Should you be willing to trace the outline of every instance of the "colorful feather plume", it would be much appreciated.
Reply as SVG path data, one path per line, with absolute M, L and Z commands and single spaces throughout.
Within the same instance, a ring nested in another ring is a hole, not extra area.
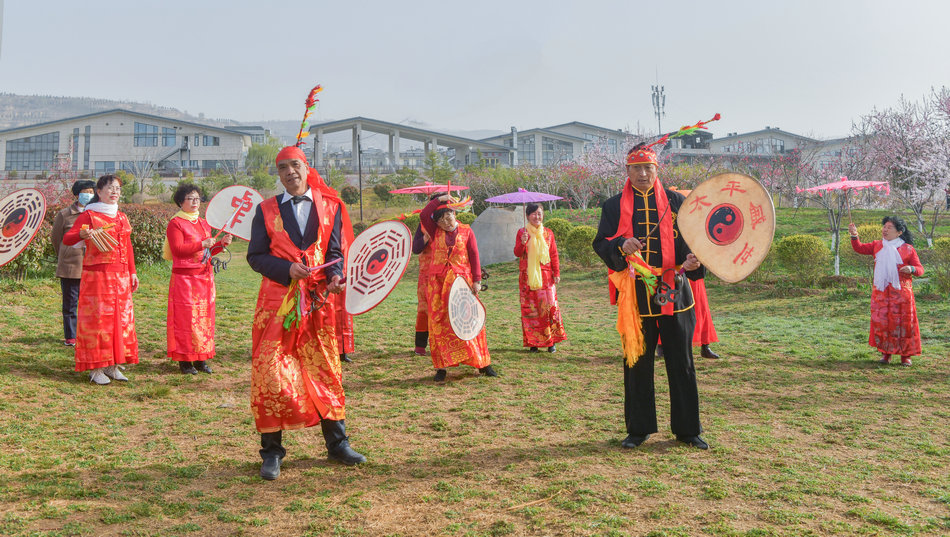
M 309 118 L 316 109 L 319 100 L 314 97 L 323 90 L 322 85 L 317 85 L 311 90 L 305 103 L 306 107 L 305 113 L 298 133 L 296 146 L 299 147 L 305 144 L 303 139 L 309 136 Z
M 666 135 L 673 138 L 691 135 L 700 129 L 707 129 L 706 124 L 720 119 L 721 115 L 717 112 L 711 120 L 697 122 L 695 125 L 681 127 L 677 132 Z
M 473 204 L 473 200 L 469 195 L 459 201 L 451 203 L 446 204 L 446 208 L 447 207 L 456 211 L 460 212 L 470 208 Z

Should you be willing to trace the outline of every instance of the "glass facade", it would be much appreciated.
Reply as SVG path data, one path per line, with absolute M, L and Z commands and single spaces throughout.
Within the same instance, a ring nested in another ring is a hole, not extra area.
M 79 128 L 74 128 L 71 140 L 71 167 L 73 171 L 77 171 L 79 164 L 78 154 L 79 146 Z
M 172 147 L 176 145 L 176 130 L 173 128 L 163 127 L 162 132 L 162 145 L 165 147 Z
M 573 144 L 570 142 L 547 137 L 542 137 L 542 164 L 546 166 L 573 159 Z
M 85 126 L 84 131 L 84 150 L 83 169 L 88 171 L 90 164 L 90 156 L 91 134 L 91 126 Z
M 205 170 L 224 169 L 232 169 L 236 168 L 237 162 L 236 160 L 202 160 L 201 168 Z
M 35 136 L 10 140 L 6 141 L 5 165 L 5 171 L 22 170 L 50 170 L 59 149 L 59 131 Z
M 536 165 L 535 152 L 535 139 L 533 135 L 518 137 L 518 145 L 519 163 L 527 165 Z
M 115 161 L 95 161 L 95 174 L 97 177 L 102 175 L 114 173 L 116 170 Z
M 207 146 L 220 146 L 220 141 L 219 137 L 213 136 L 203 135 L 202 145 Z
M 158 126 L 136 122 L 134 124 L 134 147 L 156 147 L 158 144 Z

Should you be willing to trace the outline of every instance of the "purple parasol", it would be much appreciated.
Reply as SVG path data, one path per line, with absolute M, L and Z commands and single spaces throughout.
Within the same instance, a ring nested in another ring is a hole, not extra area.
M 559 196 L 529 191 L 518 187 L 518 191 L 488 198 L 484 201 L 495 203 L 503 203 L 522 204 L 534 202 L 541 202 L 559 200 L 564 198 Z

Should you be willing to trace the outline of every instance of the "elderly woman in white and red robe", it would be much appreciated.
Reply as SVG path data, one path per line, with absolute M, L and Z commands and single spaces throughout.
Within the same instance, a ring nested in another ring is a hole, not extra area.
M 869 344 L 881 353 L 880 363 L 888 364 L 893 354 L 901 355 L 901 365 L 908 366 L 912 364 L 911 356 L 921 354 L 921 341 L 912 282 L 913 276 L 923 276 L 924 269 L 912 244 L 912 238 L 906 225 L 902 219 L 889 215 L 882 220 L 882 239 L 867 243 L 860 243 L 855 223 L 849 225 L 852 247 L 856 253 L 875 256 L 874 275 L 871 298 L 871 314 Z
M 184 184 L 177 189 L 172 198 L 181 209 L 170 221 L 167 227 L 163 256 L 173 262 L 169 287 L 166 328 L 167 356 L 178 363 L 182 374 L 212 373 L 211 367 L 205 362 L 215 356 L 215 312 L 216 292 L 213 272 L 209 256 L 216 255 L 232 242 L 232 236 L 228 233 L 219 242 L 212 238 L 212 230 L 207 221 L 199 216 L 201 197 L 199 189 L 194 184 Z
M 77 339 L 75 349 L 75 371 L 90 371 L 90 380 L 98 385 L 109 384 L 111 380 L 128 381 L 118 366 L 138 363 L 138 348 L 131 294 L 139 287 L 131 241 L 131 227 L 125 214 L 118 210 L 118 202 L 121 192 L 121 182 L 116 175 L 103 175 L 96 183 L 95 196 L 62 239 L 63 245 L 74 246 L 85 239 L 86 243 L 77 313 Z

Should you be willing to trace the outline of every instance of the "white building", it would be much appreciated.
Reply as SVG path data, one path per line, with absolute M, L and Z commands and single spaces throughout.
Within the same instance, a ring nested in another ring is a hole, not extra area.
M 190 170 L 200 176 L 216 169 L 232 170 L 243 166 L 247 152 L 252 143 L 251 135 L 233 130 L 119 109 L 116 109 L 0 131 L 0 162 L 7 177 L 14 173 L 22 178 L 48 173 L 57 161 L 70 160 L 73 171 L 93 177 L 122 170 L 138 175 L 150 175 L 155 172 L 165 175 L 177 175 L 183 170 Z

